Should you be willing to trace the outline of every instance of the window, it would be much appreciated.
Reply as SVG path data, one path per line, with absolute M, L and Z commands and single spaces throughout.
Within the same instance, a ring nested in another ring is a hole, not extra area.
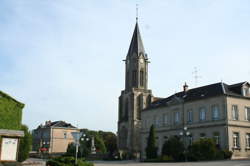
M 248 96 L 249 94 L 249 88 L 243 88 L 243 96 Z
M 144 71 L 142 69 L 140 72 L 140 86 L 143 87 L 144 85 Z
M 167 114 L 164 114 L 163 119 L 164 126 L 165 125 L 169 124 L 168 123 L 168 118 Z
M 140 121 L 141 117 L 141 111 L 143 108 L 142 104 L 143 100 L 142 102 L 143 98 L 142 94 L 141 96 L 140 94 L 137 98 L 137 119 L 139 119 Z
M 219 109 L 218 105 L 213 105 L 212 108 L 212 119 L 214 120 L 218 120 L 219 118 Z
M 135 86 L 137 85 L 137 71 L 135 69 L 132 74 L 132 85 Z
M 220 143 L 220 136 L 219 132 L 215 132 L 213 135 L 216 146 L 217 145 L 221 144 Z
M 64 133 L 64 139 L 68 138 L 67 137 L 67 133 L 65 131 Z
M 189 110 L 187 115 L 188 115 L 187 119 L 188 123 L 192 123 L 193 119 L 193 114 L 192 110 Z
M 234 134 L 233 132 L 233 148 L 239 148 L 240 146 L 239 137 L 239 133 L 235 132 Z
M 176 124 L 179 123 L 180 119 L 180 113 L 179 112 L 175 112 L 174 115 L 174 121 Z
M 155 116 L 154 119 L 154 123 L 155 127 L 160 127 L 161 123 L 160 121 L 160 117 Z
M 200 121 L 205 121 L 206 119 L 206 110 L 203 106 L 201 109 L 200 107 L 199 116 Z
M 238 120 L 238 106 L 237 105 L 233 105 L 232 108 L 232 119 L 234 120 Z
M 205 138 L 206 134 L 205 133 L 201 133 L 200 135 L 200 139 L 201 139 Z
M 250 107 L 245 107 L 245 120 L 250 121 Z
M 250 133 L 247 133 L 246 136 L 246 148 L 249 149 L 250 149 Z

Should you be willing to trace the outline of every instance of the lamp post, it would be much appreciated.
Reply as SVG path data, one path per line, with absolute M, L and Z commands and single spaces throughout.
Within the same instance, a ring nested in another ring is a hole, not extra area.
M 83 141 L 87 141 L 87 143 L 90 139 L 85 135 L 87 134 L 83 134 L 81 138 L 80 139 L 83 143 Z M 81 154 L 81 158 L 83 154 L 83 149 L 80 145 Z
M 186 126 L 184 126 L 183 130 L 179 133 L 181 137 L 182 135 L 183 139 L 184 150 L 185 162 L 187 162 L 187 157 L 186 153 L 187 149 L 186 144 L 186 137 L 190 136 L 190 132 L 188 131 Z
M 75 165 L 77 165 L 77 158 L 79 145 L 79 141 L 81 137 L 83 134 L 82 132 L 73 132 L 71 133 L 75 141 L 76 147 L 75 161 Z

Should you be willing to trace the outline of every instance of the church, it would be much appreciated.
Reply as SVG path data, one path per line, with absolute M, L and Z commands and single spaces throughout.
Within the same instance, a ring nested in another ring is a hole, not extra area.
M 130 157 L 145 159 L 145 150 L 149 133 L 150 126 L 154 124 L 156 135 L 156 141 L 158 149 L 158 155 L 161 155 L 161 150 L 164 143 L 170 136 L 178 136 L 183 138 L 184 146 L 192 145 L 193 142 L 203 138 L 210 138 L 214 139 L 217 146 L 223 149 L 229 150 L 233 152 L 233 158 L 250 158 L 250 85 L 247 81 L 230 85 L 223 82 L 216 83 L 200 87 L 189 89 L 187 83 L 183 87 L 183 91 L 173 94 L 166 98 L 158 98 L 153 96 L 152 92 L 148 87 L 148 66 L 149 60 L 144 48 L 137 19 L 132 38 L 125 61 L 125 88 L 121 93 L 119 98 L 118 137 L 118 147 L 121 154 L 129 154 Z
M 150 104 L 154 99 L 152 92 L 148 87 L 148 66 L 149 60 L 147 55 L 145 52 L 139 28 L 138 21 L 136 23 L 132 38 L 126 58 L 125 63 L 125 90 L 122 91 L 119 100 L 119 107 L 118 130 L 118 146 L 121 152 L 126 152 L 133 155 L 138 157 L 140 153 L 140 144 L 141 144 L 140 140 L 141 118 L 141 111 L 145 108 L 150 105 Z

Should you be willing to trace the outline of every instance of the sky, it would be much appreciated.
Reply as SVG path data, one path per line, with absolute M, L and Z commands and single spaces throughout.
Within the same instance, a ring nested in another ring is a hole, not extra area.
M 139 3 L 139 25 L 145 49 L 151 62 L 149 66 L 149 86 L 155 97 L 166 97 L 181 90 L 185 82 L 192 88 L 222 81 L 229 84 L 250 80 L 250 0 L 138 0 L 108 0 L 102 1 L 98 0 L 0 0 L 0 90 L 10 95 L 25 105 L 22 122 L 33 129 L 47 120 L 63 120 L 81 128 L 116 132 L 118 116 L 118 98 L 125 85 L 125 66 L 123 60 L 126 56 L 134 28 L 136 15 L 136 4 Z M 197 83 L 194 77 L 195 68 L 197 68 Z

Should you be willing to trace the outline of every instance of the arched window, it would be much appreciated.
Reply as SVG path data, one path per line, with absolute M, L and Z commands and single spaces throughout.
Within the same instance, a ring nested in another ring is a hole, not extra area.
M 141 119 L 141 112 L 143 108 L 143 96 L 141 95 L 140 94 L 137 98 L 137 110 L 136 117 L 137 119 Z
M 143 87 L 144 85 L 144 72 L 141 68 L 140 73 L 140 86 Z
M 135 70 L 133 70 L 132 77 L 132 85 L 135 87 L 137 84 L 137 71 Z

